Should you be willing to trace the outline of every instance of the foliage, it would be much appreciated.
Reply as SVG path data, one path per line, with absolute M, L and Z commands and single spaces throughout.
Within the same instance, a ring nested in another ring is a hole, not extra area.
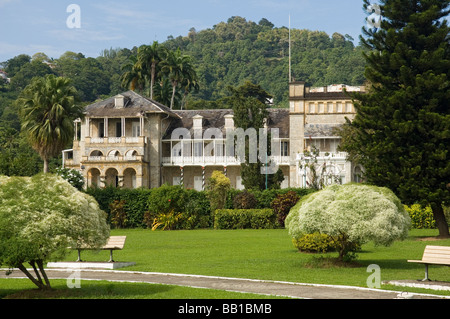
M 284 227 L 284 222 L 291 208 L 297 203 L 300 198 L 297 194 L 297 193 L 293 191 L 290 191 L 284 194 L 278 194 L 276 198 L 272 201 L 271 206 L 271 207 L 276 214 L 278 223 L 283 227 Z
M 326 234 L 318 233 L 317 232 L 310 234 L 306 234 L 298 238 L 292 238 L 292 242 L 297 249 L 302 252 L 315 253 L 323 253 L 333 251 L 335 250 L 335 243 L 332 237 Z
M 172 186 L 164 185 L 158 188 L 149 189 L 145 188 L 133 189 L 116 188 L 112 187 L 100 188 L 96 187 L 92 188 L 88 188 L 84 191 L 95 198 L 101 208 L 111 217 L 110 204 L 116 201 L 124 200 L 124 208 L 127 218 L 127 222 L 126 227 L 131 228 L 142 227 L 151 228 L 154 220 L 158 213 L 168 213 L 172 208 L 176 211 L 183 213 L 183 217 L 180 229 L 189 229 L 213 227 L 214 218 L 211 206 L 211 195 L 210 190 L 204 191 L 197 191 L 193 189 L 187 189 L 177 186 Z M 254 208 L 259 209 L 271 208 L 271 204 L 278 194 L 284 194 L 291 191 L 296 193 L 300 197 L 304 196 L 313 192 L 315 190 L 300 188 L 276 189 L 271 189 L 260 191 L 246 191 L 230 188 L 226 194 L 226 199 L 223 209 L 234 209 L 233 200 L 240 194 L 246 192 L 250 193 L 256 200 Z
M 436 228 L 436 224 L 433 215 L 432 211 L 430 206 L 423 207 L 419 204 L 414 204 L 410 206 L 405 206 L 406 211 L 409 215 L 411 219 L 411 227 L 418 229 L 432 229 Z
M 81 191 L 85 182 L 83 176 L 80 171 L 72 169 L 66 168 L 58 167 L 55 173 L 60 176 L 64 179 L 68 181 L 71 185 Z
M 183 213 L 175 212 L 173 208 L 170 212 L 166 213 L 159 213 L 154 219 L 152 226 L 152 230 L 155 230 L 162 226 L 162 230 L 173 230 L 178 228 L 183 217 Z
M 407 206 L 416 202 L 425 206 L 430 204 L 441 237 L 450 237 L 449 228 L 442 208 L 450 202 L 450 190 L 448 184 L 450 177 L 450 109 L 448 104 L 450 88 L 450 45 L 448 38 L 450 28 L 446 19 L 450 10 L 450 1 L 434 0 L 421 1 L 393 0 L 382 0 L 381 4 L 382 16 L 381 29 L 364 31 L 365 38 L 361 37 L 361 41 L 368 50 L 365 56 L 367 63 L 365 74 L 369 83 L 366 94 L 358 93 L 351 94 L 356 101 L 355 106 L 357 113 L 353 121 L 347 127 L 350 131 L 341 145 L 342 149 L 358 160 L 364 168 L 367 182 L 375 185 L 389 187 Z M 364 0 L 366 8 L 370 1 Z
M 254 194 L 246 190 L 244 190 L 236 195 L 233 200 L 233 205 L 234 209 L 252 209 L 256 208 L 257 202 Z
M 291 238 L 299 238 L 304 235 L 319 232 L 331 236 L 339 246 L 339 259 L 343 259 L 353 249 L 355 244 L 362 244 L 371 240 L 378 245 L 390 246 L 396 239 L 402 239 L 407 236 L 410 225 L 410 219 L 399 199 L 389 189 L 385 188 L 360 184 L 346 184 L 344 185 L 333 185 L 304 197 L 293 207 L 285 220 L 285 224 Z
M 213 171 L 211 177 L 209 178 L 208 189 L 208 198 L 210 199 L 210 203 L 211 211 L 213 212 L 217 209 L 223 209 L 225 205 L 227 193 L 231 187 L 230 179 L 226 177 L 223 172 L 219 171 Z
M 148 200 L 148 209 L 151 213 L 155 213 L 159 214 L 161 213 L 166 214 L 172 211 L 179 212 L 183 212 L 184 205 L 187 199 L 187 194 L 185 189 L 179 185 L 171 186 L 165 184 L 160 187 L 155 188 L 151 191 Z
M 127 214 L 124 207 L 125 205 L 125 201 L 123 200 L 115 200 L 109 205 L 110 207 L 110 218 L 111 224 L 116 228 L 120 228 L 118 229 L 125 228 L 128 222 L 127 218 Z
M 230 87 L 229 89 L 233 95 L 230 102 L 233 110 L 235 127 L 239 128 L 245 131 L 249 129 L 255 130 L 257 136 L 253 137 L 261 140 L 259 129 L 263 128 L 265 121 L 268 117 L 267 102 L 272 96 L 262 89 L 259 85 L 255 85 L 248 81 L 241 86 L 237 88 Z M 244 152 L 244 158 L 241 158 L 241 171 L 242 183 L 246 189 L 252 189 L 261 190 L 267 188 L 279 188 L 284 177 L 280 167 L 275 174 L 260 174 L 264 165 L 271 165 L 268 163 L 262 164 L 262 158 L 263 154 L 260 153 L 255 162 L 251 160 L 249 146 L 254 143 L 259 143 L 256 141 L 251 141 L 249 136 L 249 140 L 239 141 L 238 139 L 235 144 L 237 149 L 243 148 Z M 266 147 L 267 156 L 270 154 L 270 134 L 267 134 Z M 259 144 L 258 150 L 264 149 Z
M 306 181 L 307 186 L 315 190 L 319 190 L 329 185 L 334 184 L 342 184 L 341 175 L 333 170 L 333 165 L 331 161 L 326 160 L 322 163 L 319 163 L 318 158 L 321 151 L 314 145 L 312 145 L 311 150 L 305 150 L 302 159 L 299 163 L 299 168 L 305 171 Z
M 306 188 L 288 188 L 284 189 L 265 189 L 261 191 L 257 190 L 246 190 L 230 189 L 227 195 L 227 200 L 225 208 L 229 209 L 233 209 L 234 207 L 233 201 L 236 196 L 241 193 L 246 191 L 253 194 L 255 196 L 257 204 L 256 203 L 256 208 L 260 209 L 267 208 L 272 208 L 271 204 L 279 194 L 284 194 L 291 191 L 295 192 L 299 197 L 305 196 L 316 191 L 317 190 Z
M 276 216 L 271 209 L 220 209 L 215 211 L 214 216 L 214 229 L 244 229 L 248 228 L 255 229 L 270 229 L 277 228 Z
M 27 136 L 31 146 L 37 151 L 44 161 L 44 172 L 48 172 L 48 160 L 60 154 L 63 149 L 73 140 L 74 130 L 73 122 L 75 119 L 83 116 L 82 109 L 77 103 L 77 92 L 75 88 L 70 85 L 70 80 L 52 75 L 49 75 L 44 78 L 34 78 L 32 82 L 23 90 L 16 102 L 20 110 L 22 128 Z
M 109 228 L 106 221 L 106 216 L 93 197 L 78 191 L 67 182 L 59 176 L 47 173 L 29 177 L 0 177 L 0 233 L 0 264 L 16 267 L 22 271 L 41 289 L 50 288 L 50 283 L 47 278 L 43 267 L 45 261 L 62 259 L 67 254 L 67 247 L 77 247 L 84 244 L 94 248 L 104 245 L 109 235 Z M 36 278 L 25 268 L 25 263 L 29 263 L 34 269 Z

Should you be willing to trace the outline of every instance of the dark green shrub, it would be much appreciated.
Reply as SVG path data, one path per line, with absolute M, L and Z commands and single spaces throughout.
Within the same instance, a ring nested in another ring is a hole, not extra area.
M 214 229 L 244 229 L 248 228 L 255 229 L 270 229 L 277 228 L 276 216 L 272 209 L 225 209 L 221 210 L 216 210 L 214 220 Z
M 290 210 L 298 201 L 300 198 L 296 192 L 292 191 L 288 191 L 287 193 L 283 194 L 278 194 L 276 198 L 272 201 L 271 206 L 277 216 L 277 220 L 280 225 L 280 226 L 284 227 L 284 221 Z
M 125 210 L 125 201 L 123 200 L 115 200 L 109 205 L 110 207 L 110 220 L 112 225 L 116 228 L 125 228 L 127 225 L 128 220 L 127 219 L 127 214 Z
M 239 193 L 234 197 L 233 201 L 233 205 L 234 209 L 252 209 L 256 208 L 257 204 L 257 201 L 254 194 L 246 190 L 243 190 L 245 191 Z
M 179 186 L 170 186 L 165 184 L 158 188 L 153 188 L 148 198 L 147 204 L 148 204 L 147 208 L 149 212 L 155 214 L 164 213 L 168 213 L 172 210 L 176 212 L 183 212 L 185 203 L 187 199 L 187 195 L 186 190 Z
M 208 197 L 207 192 L 190 189 L 186 190 L 187 194 L 187 200 L 184 209 L 184 218 L 182 228 L 184 229 L 188 229 L 205 228 L 212 227 L 212 221 L 210 205 L 210 200 Z

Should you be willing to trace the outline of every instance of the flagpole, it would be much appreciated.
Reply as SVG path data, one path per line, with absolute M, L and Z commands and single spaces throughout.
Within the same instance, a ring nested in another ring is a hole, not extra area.
M 291 81 L 291 24 L 290 13 L 289 16 L 289 84 Z

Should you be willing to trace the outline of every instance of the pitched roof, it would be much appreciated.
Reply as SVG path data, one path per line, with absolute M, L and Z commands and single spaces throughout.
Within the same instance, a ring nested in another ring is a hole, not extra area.
M 179 116 L 179 118 L 172 121 L 165 134 L 164 139 L 169 139 L 174 129 L 179 128 L 187 128 L 193 137 L 193 118 L 198 115 L 202 116 L 202 128 L 203 132 L 209 128 L 217 128 L 221 130 L 224 137 L 226 136 L 225 123 L 225 115 L 232 114 L 233 116 L 233 110 L 229 109 L 215 109 L 211 110 L 174 110 L 173 112 Z M 268 108 L 269 115 L 268 124 L 268 128 L 279 128 L 279 138 L 289 138 L 289 109 L 282 109 Z
M 124 107 L 118 109 L 115 105 L 115 100 L 116 96 L 111 97 L 102 101 L 97 102 L 90 105 L 86 106 L 85 111 L 86 115 L 90 117 L 119 117 L 123 116 L 132 117 L 137 117 L 144 113 L 164 113 L 177 118 L 179 116 L 166 106 L 156 101 L 147 98 L 140 95 L 135 92 L 130 90 L 119 95 L 124 97 L 125 101 Z

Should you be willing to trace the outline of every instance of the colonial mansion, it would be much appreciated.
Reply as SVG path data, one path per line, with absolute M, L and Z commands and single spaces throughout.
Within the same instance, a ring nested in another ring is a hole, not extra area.
M 196 110 L 173 110 L 130 90 L 121 94 L 87 106 L 84 119 L 75 121 L 75 136 L 72 149 L 63 151 L 63 167 L 81 170 L 86 182 L 85 187 L 95 186 L 102 187 L 109 186 L 129 188 L 147 187 L 152 188 L 166 184 L 201 190 L 205 188 L 208 179 L 215 170 L 222 171 L 230 179 L 232 186 L 239 189 L 243 188 L 240 172 L 240 157 L 230 152 L 226 145 L 227 134 L 235 129 L 232 109 Z M 360 175 L 360 168 L 347 161 L 345 153 L 338 152 L 340 137 L 336 135 L 334 128 L 345 123 L 345 118 L 352 120 L 355 115 L 353 103 L 347 94 L 343 92 L 343 87 L 348 91 L 364 91 L 364 87 L 353 87 L 342 85 L 331 85 L 317 88 L 307 87 L 304 82 L 290 82 L 289 87 L 289 108 L 268 108 L 269 115 L 265 123 L 267 130 L 277 129 L 277 133 L 270 141 L 277 151 L 267 152 L 271 162 L 282 170 L 284 177 L 281 187 L 306 187 L 310 177 L 302 164 L 306 159 L 304 152 L 314 146 L 319 149 L 318 164 L 327 162 L 327 169 L 338 175 L 342 183 L 357 181 Z

